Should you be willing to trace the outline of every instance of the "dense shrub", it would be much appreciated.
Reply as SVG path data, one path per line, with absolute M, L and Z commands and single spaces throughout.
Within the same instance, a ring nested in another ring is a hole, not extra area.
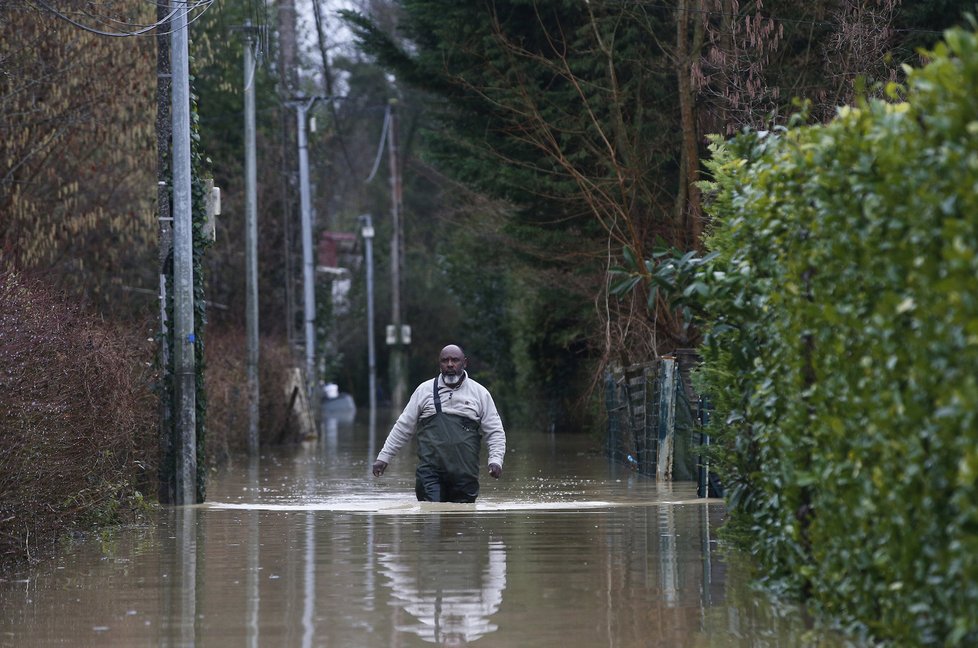
M 39 284 L 23 280 L 10 272 L 0 272 L 0 563 L 32 558 L 49 549 L 58 537 L 75 530 L 120 521 L 147 489 L 155 494 L 156 431 L 157 403 L 151 391 L 152 344 L 145 329 L 111 326 L 82 312 Z
M 208 425 L 207 454 L 213 467 L 221 466 L 234 456 L 247 453 L 248 413 L 247 391 L 246 338 L 242 332 L 228 329 L 214 329 L 209 332 L 205 378 L 208 401 Z M 294 359 L 286 342 L 270 338 L 260 340 L 259 361 L 259 440 L 262 445 L 287 443 L 298 439 L 299 427 L 297 416 L 288 411 L 289 396 L 285 390 L 289 383 L 288 372 L 294 365 Z
M 722 442 L 732 520 L 769 574 L 806 596 L 818 610 L 895 645 L 978 645 L 978 154 L 978 37 L 956 30 L 930 56 L 928 66 L 909 72 L 906 88 L 890 87 L 890 101 L 870 101 L 842 110 L 830 124 L 743 135 L 714 149 L 711 249 L 721 255 L 702 277 L 711 322 L 703 352 L 707 365 L 701 376 L 716 401 L 715 433 Z
M 159 395 L 155 392 L 153 323 L 139 328 L 111 325 L 88 314 L 40 283 L 23 279 L 12 272 L 0 272 L 0 565 L 33 559 L 48 552 L 60 537 L 127 520 L 143 501 L 156 501 L 159 452 Z M 210 331 L 205 374 L 208 398 L 207 468 L 215 467 L 246 451 L 247 417 L 244 335 L 231 331 Z M 297 417 L 288 415 L 285 387 L 292 358 L 286 344 L 269 339 L 261 341 L 261 443 L 269 444 L 293 441 L 298 435 Z

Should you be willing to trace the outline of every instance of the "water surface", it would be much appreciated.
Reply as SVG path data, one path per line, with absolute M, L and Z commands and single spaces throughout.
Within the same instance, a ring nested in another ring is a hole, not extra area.
M 379 480 L 368 473 L 387 426 L 327 420 L 318 438 L 295 451 L 267 452 L 256 462 L 236 464 L 211 479 L 207 504 L 164 510 L 152 525 L 113 533 L 106 541 L 88 540 L 29 572 L 0 581 L 0 643 L 5 646 L 390 646 L 461 645 L 590 647 L 595 646 L 842 646 L 835 638 L 809 630 L 796 607 L 776 603 L 748 588 L 746 562 L 724 556 L 716 536 L 725 514 L 722 502 L 696 498 L 695 484 L 660 485 L 605 460 L 591 449 L 601 444 L 586 436 L 561 437 L 522 429 L 511 430 L 503 479 L 484 478 L 477 504 L 421 504 L 413 498 L 413 456 L 405 450 Z

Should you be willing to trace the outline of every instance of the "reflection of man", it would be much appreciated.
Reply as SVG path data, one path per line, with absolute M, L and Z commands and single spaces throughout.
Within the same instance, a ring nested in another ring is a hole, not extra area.
M 467 361 L 461 348 L 450 344 L 442 350 L 439 358 L 440 374 L 433 380 L 419 385 L 393 427 L 373 466 L 373 474 L 378 477 L 383 474 L 392 458 L 416 433 L 418 438 L 418 466 L 416 472 L 416 494 L 419 501 L 448 502 L 474 502 L 479 492 L 479 460 L 482 434 L 488 448 L 488 472 L 494 478 L 501 476 L 506 444 L 503 426 L 491 396 L 487 389 L 469 377 L 465 371 Z
M 416 622 L 396 625 L 398 631 L 416 634 L 425 641 L 444 646 L 463 646 L 497 630 L 498 626 L 490 622 L 490 617 L 498 611 L 506 585 L 506 546 L 501 540 L 487 540 L 485 536 L 467 527 L 460 529 L 444 517 L 436 516 L 433 525 L 425 525 L 424 547 L 383 554 L 378 558 L 398 606 L 415 618 Z

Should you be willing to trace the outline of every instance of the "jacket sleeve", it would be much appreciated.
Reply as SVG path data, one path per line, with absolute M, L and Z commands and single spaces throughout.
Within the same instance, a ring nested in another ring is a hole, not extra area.
M 502 422 L 491 396 L 487 390 L 484 395 L 483 414 L 481 421 L 481 427 L 488 450 L 488 463 L 495 463 L 502 467 L 506 448 L 506 438 Z
M 389 464 L 398 451 L 412 439 L 416 432 L 416 427 L 420 416 L 421 404 L 421 386 L 414 393 L 390 431 L 383 447 L 376 458 Z

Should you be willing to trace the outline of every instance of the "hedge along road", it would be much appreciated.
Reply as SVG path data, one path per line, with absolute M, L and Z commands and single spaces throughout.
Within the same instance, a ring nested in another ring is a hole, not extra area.
M 695 483 L 661 485 L 609 462 L 592 448 L 601 446 L 590 436 L 556 436 L 527 429 L 510 429 L 504 477 L 497 481 L 484 477 L 477 504 L 420 504 L 414 499 L 413 454 L 399 456 L 380 480 L 369 475 L 370 465 L 387 431 L 386 426 L 326 419 L 317 439 L 294 451 L 262 454 L 261 461 L 235 466 L 211 479 L 207 504 L 162 510 L 154 524 L 75 544 L 56 559 L 0 581 L 1 645 L 349 646 L 480 645 L 509 646 L 658 646 L 843 645 L 837 638 L 812 632 L 799 609 L 760 595 L 747 587 L 747 560 L 725 553 L 716 536 L 725 512 L 721 501 L 696 499 Z

